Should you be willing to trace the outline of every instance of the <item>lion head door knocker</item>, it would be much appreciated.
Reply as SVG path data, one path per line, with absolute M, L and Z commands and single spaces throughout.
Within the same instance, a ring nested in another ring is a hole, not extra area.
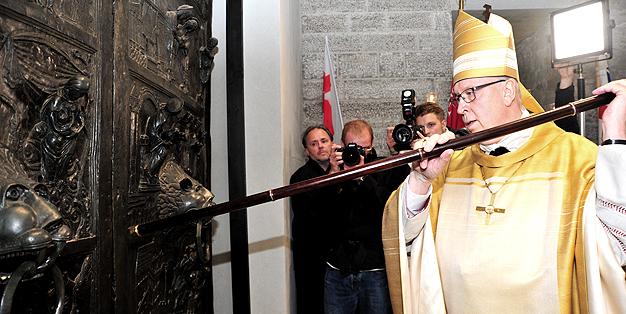
M 63 223 L 62 217 L 56 207 L 47 200 L 47 190 L 45 186 L 30 179 L 17 160 L 13 158 L 8 149 L 0 146 L 0 266 L 0 283 L 6 285 L 0 305 L 0 313 L 11 313 L 11 301 L 19 283 L 24 280 L 29 280 L 40 277 L 47 271 L 51 271 L 54 280 L 57 297 L 57 313 L 61 312 L 63 304 L 64 290 L 64 284 L 61 272 L 54 262 L 59 255 L 65 244 L 71 238 L 72 233 L 69 227 Z

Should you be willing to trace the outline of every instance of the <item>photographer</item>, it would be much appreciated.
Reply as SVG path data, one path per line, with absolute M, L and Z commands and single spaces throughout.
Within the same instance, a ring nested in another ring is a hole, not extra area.
M 434 134 L 442 134 L 449 130 L 446 125 L 446 117 L 443 109 L 438 104 L 430 102 L 426 102 L 413 107 L 412 118 L 414 118 L 414 127 L 418 137 L 412 139 L 413 141 L 417 139 L 430 136 Z M 386 141 L 391 154 L 394 155 L 398 153 L 398 144 L 393 135 L 395 129 L 389 126 L 387 129 L 387 136 Z M 463 129 L 457 131 L 449 129 L 457 136 L 467 135 L 467 131 Z
M 369 175 L 341 184 L 335 188 L 335 192 L 331 199 L 335 211 L 332 219 L 337 223 L 327 263 L 324 297 L 325 313 L 354 313 L 358 310 L 362 313 L 391 313 L 381 238 L 381 218 L 385 202 L 391 193 L 406 177 L 410 170 L 407 166 Z M 343 147 L 336 145 L 330 159 L 331 173 L 365 164 L 377 159 L 375 151 L 372 147 L 373 141 L 372 127 L 365 120 L 354 120 L 344 125 L 342 137 Z

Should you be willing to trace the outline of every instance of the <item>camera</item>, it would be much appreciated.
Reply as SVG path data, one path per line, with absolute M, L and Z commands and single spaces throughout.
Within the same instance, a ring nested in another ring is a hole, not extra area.
M 366 153 L 363 147 L 355 143 L 348 143 L 345 147 L 337 149 L 337 151 L 342 152 L 342 159 L 345 165 L 352 166 L 358 165 L 360 161 L 360 156 L 365 156 Z
M 410 143 L 417 138 L 419 133 L 424 133 L 423 127 L 418 127 L 415 123 L 415 91 L 411 89 L 402 90 L 401 99 L 401 105 L 402 115 L 406 123 L 395 125 L 392 136 L 396 144 L 394 147 L 395 151 L 407 150 L 411 148 Z

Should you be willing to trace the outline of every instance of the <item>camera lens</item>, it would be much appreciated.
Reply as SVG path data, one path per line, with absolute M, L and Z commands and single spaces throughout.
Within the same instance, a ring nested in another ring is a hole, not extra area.
M 359 164 L 360 160 L 361 152 L 362 148 L 354 143 L 350 143 L 343 149 L 342 154 L 342 158 L 344 162 L 345 165 L 350 166 L 354 166 Z
M 392 135 L 395 142 L 399 144 L 409 144 L 413 139 L 413 133 L 412 129 L 408 126 L 403 124 L 398 124 L 394 129 Z

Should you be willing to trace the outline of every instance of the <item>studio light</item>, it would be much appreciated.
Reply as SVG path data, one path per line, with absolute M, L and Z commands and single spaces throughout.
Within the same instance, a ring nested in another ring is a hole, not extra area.
M 611 33 L 612 29 L 609 15 L 608 0 L 594 0 L 553 12 L 550 16 L 552 33 L 552 67 L 560 67 L 577 65 L 576 73 L 578 74 L 577 83 L 578 99 L 585 98 L 585 84 L 582 64 L 592 62 L 609 59 L 612 57 L 612 38 Z M 585 113 L 579 113 L 580 134 L 585 136 Z
M 551 14 L 552 40 L 553 45 L 552 54 L 552 62 L 555 67 L 566 64 L 579 64 L 608 59 L 610 59 L 612 54 L 611 31 L 609 20 L 609 14 L 608 1 L 604 0 L 602 1 L 597 0 L 587 2 L 568 8 L 556 11 Z

